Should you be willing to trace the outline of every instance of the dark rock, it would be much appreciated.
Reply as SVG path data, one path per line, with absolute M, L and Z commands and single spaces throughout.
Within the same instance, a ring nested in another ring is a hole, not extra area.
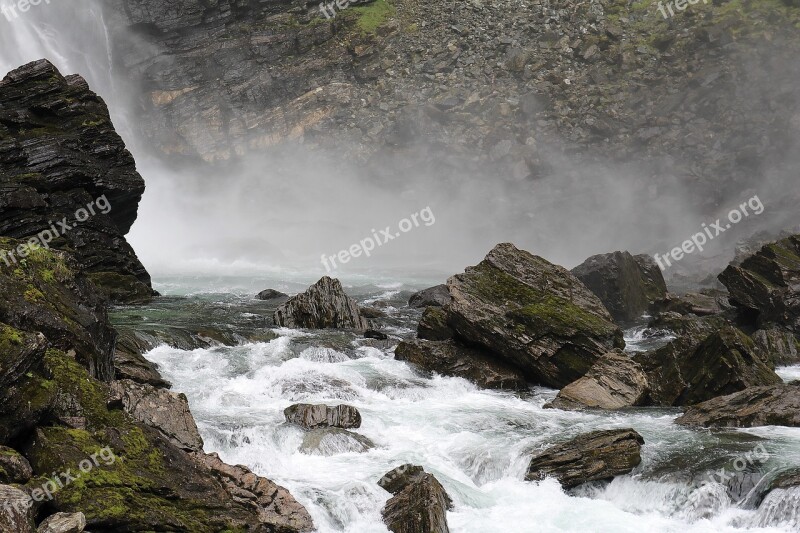
M 360 310 L 361 314 L 364 318 L 371 319 L 375 319 L 384 318 L 388 315 L 383 311 L 379 309 L 372 307 L 361 307 Z
M 332 456 L 343 453 L 364 453 L 375 447 L 374 443 L 366 437 L 344 429 L 330 427 L 324 428 L 312 429 L 304 434 L 300 450 L 303 453 L 311 455 Z
M 544 407 L 568 410 L 588 408 L 615 409 L 644 405 L 649 393 L 649 387 L 646 374 L 639 364 L 626 354 L 617 352 L 610 352 L 599 359 L 585 376 L 561 389 L 556 398 Z
M 707 293 L 688 293 L 681 295 L 668 294 L 664 297 L 655 301 L 651 309 L 656 313 L 662 313 L 673 312 L 682 315 L 710 316 L 719 314 L 731 307 L 727 303 L 728 295 L 718 291 L 710 291 Z
M 0 446 L 0 484 L 12 483 L 19 484 L 23 484 L 32 478 L 32 469 L 28 461 L 20 453 L 13 449 L 4 446 Z
M 4 397 L 5 393 L 13 383 L 19 382 L 20 378 L 32 369 L 40 366 L 44 358 L 45 352 L 50 345 L 41 333 L 29 333 L 18 330 L 0 322 L 0 400 Z
M 435 341 L 443 341 L 453 338 L 454 333 L 447 324 L 447 314 L 441 307 L 427 307 L 424 312 L 418 324 L 417 335 L 419 339 Z
M 349 429 L 352 428 L 359 428 L 361 425 L 361 416 L 358 410 L 354 407 L 346 405 L 340 405 L 333 407 L 320 404 L 295 404 L 285 409 L 284 414 L 288 423 L 295 424 L 307 429 L 323 428 L 330 427 Z
M 449 533 L 446 512 L 452 505 L 452 501 L 446 491 L 433 475 L 423 472 L 408 478 L 403 487 L 389 499 L 382 511 L 384 522 L 392 533 Z
M 759 330 L 752 335 L 753 340 L 759 350 L 768 355 L 769 363 L 773 366 L 793 365 L 800 363 L 800 341 L 791 333 L 777 329 L 771 329 L 769 330 Z
M 461 377 L 470 381 L 483 388 L 494 389 L 527 390 L 528 385 L 524 375 L 518 370 L 504 362 L 497 359 L 483 350 L 461 346 L 452 341 L 444 341 L 440 342 L 417 340 L 401 342 L 395 350 L 395 358 L 418 366 L 427 371 L 435 372 L 447 376 Z
M 83 513 L 57 513 L 45 519 L 38 527 L 37 533 L 82 533 L 86 525 L 86 519 Z
M 549 477 L 555 477 L 566 490 L 591 481 L 610 480 L 617 476 L 628 474 L 641 463 L 641 447 L 645 440 L 633 429 L 595 431 L 582 435 L 570 441 L 549 448 L 532 458 L 526 477 L 527 481 L 539 481 Z
M 436 307 L 441 307 L 450 303 L 451 299 L 447 286 L 442 284 L 418 292 L 412 295 L 409 300 L 408 305 L 413 308 Z
M 369 326 L 366 319 L 361 316 L 358 305 L 355 301 L 346 295 L 339 281 L 325 276 L 304 293 L 291 298 L 276 310 L 273 319 L 275 324 L 279 326 L 293 328 L 323 329 L 328 328 L 348 328 L 365 331 Z
M 386 474 L 378 481 L 378 485 L 389 493 L 395 495 L 401 491 L 414 481 L 420 478 L 425 472 L 423 467 L 409 464 L 405 464 L 392 470 Z
M 171 388 L 171 383 L 163 379 L 156 364 L 147 360 L 142 354 L 156 347 L 157 343 L 145 340 L 135 331 L 125 328 L 117 327 L 118 335 L 114 355 L 115 379 L 126 379 L 140 383 L 152 385 L 161 388 Z
M 800 384 L 794 383 L 749 388 L 726 396 L 720 396 L 687 408 L 684 414 L 675 421 L 680 424 L 690 426 L 713 427 L 751 427 L 773 425 L 800 427 Z
M 659 268 L 649 256 L 633 256 L 627 252 L 616 252 L 608 254 L 592 256 L 579 266 L 573 269 L 572 273 L 586 285 L 600 299 L 616 321 L 623 323 L 629 323 L 637 320 L 646 312 L 655 300 L 665 297 L 667 293 L 666 284 Z
M 482 263 L 447 281 L 453 301 L 445 307 L 448 325 L 455 331 L 457 337 L 472 345 L 481 345 L 499 359 L 518 367 L 530 380 L 547 386 L 559 388 L 585 375 L 600 356 L 611 350 L 624 347 L 622 333 L 598 298 L 567 270 L 516 248 L 510 244 L 501 244 L 489 253 Z
M 364 337 L 366 338 L 380 340 L 388 340 L 388 335 L 380 331 L 372 329 L 370 329 L 365 332 Z
M 0 485 L 0 501 L 3 503 L 0 506 L 0 531 L 11 533 L 34 533 L 34 517 L 35 513 L 34 506 L 34 502 L 28 494 L 20 489 L 6 485 Z
M 275 300 L 283 298 L 288 298 L 288 295 L 282 292 L 272 289 L 268 289 L 260 292 L 256 297 L 257 299 L 266 301 Z

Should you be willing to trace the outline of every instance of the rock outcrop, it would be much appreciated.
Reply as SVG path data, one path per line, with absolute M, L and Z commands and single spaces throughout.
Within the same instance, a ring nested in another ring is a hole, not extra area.
M 273 318 L 275 325 L 283 327 L 316 329 L 337 328 L 347 328 L 365 331 L 369 326 L 368 321 L 361 316 L 357 302 L 346 295 L 339 281 L 326 276 L 321 279 L 304 293 L 293 297 L 279 307 L 275 312 Z
M 567 270 L 508 244 L 500 244 L 492 250 L 478 266 L 467 268 L 465 272 L 449 279 L 447 285 L 453 301 L 445 307 L 448 326 L 466 343 L 483 347 L 494 356 L 520 369 L 529 380 L 548 386 L 559 388 L 585 375 L 600 356 L 611 350 L 624 347 L 621 330 L 614 324 L 601 301 Z
M 386 474 L 378 483 L 386 490 L 393 494 L 382 510 L 384 522 L 392 533 L 449 533 L 446 512 L 452 505 L 452 500 L 436 478 L 419 467 L 405 465 Z
M 333 407 L 320 404 L 295 404 L 285 409 L 284 414 L 288 423 L 298 425 L 306 429 L 331 428 L 340 428 L 345 429 L 360 428 L 362 420 L 359 411 L 354 407 L 346 405 L 340 405 Z
M 119 303 L 146 302 L 154 296 L 149 275 L 124 237 L 136 219 L 139 202 L 145 189 L 143 178 L 136 172 L 134 160 L 112 125 L 105 102 L 90 90 L 85 80 L 76 75 L 64 77 L 49 61 L 41 60 L 13 70 L 0 83 L 0 226 L 0 235 L 26 241 L 39 235 L 39 244 L 70 251 L 76 260 L 80 271 L 85 272 L 106 298 Z M 15 267 L 24 257 L 24 250 L 6 250 L 0 261 Z
M 656 301 L 667 296 L 667 287 L 660 269 L 649 256 L 642 255 L 634 257 L 629 252 L 615 252 L 607 254 L 593 256 L 571 271 L 600 299 L 616 321 L 620 323 L 631 323 L 640 318 L 651 306 Z
M 628 474 L 641 463 L 641 448 L 645 440 L 633 429 L 595 431 L 582 435 L 570 441 L 553 446 L 534 456 L 530 463 L 526 477 L 527 481 L 539 481 L 549 477 L 555 477 L 566 490 L 588 482 L 610 480 L 617 476 Z
M 702 403 L 687 408 L 684 414 L 675 421 L 680 424 L 690 426 L 713 427 L 752 427 L 770 425 L 800 427 L 800 382 L 749 388 L 733 394 L 717 397 Z
M 450 303 L 451 299 L 447 286 L 443 284 L 444 285 L 439 285 L 420 291 L 412 295 L 409 299 L 408 305 L 413 308 L 437 307 L 441 307 Z
M 487 389 L 528 390 L 528 384 L 522 372 L 510 365 L 478 349 L 462 346 L 452 341 L 435 342 L 431 341 L 417 340 L 400 342 L 395 351 L 395 358 L 402 361 L 406 361 L 430 372 L 434 372 L 447 376 L 461 377 Z

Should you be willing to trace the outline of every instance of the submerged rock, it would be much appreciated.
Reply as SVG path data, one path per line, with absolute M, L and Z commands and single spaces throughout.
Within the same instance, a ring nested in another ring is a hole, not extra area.
M 341 428 L 320 428 L 313 429 L 305 433 L 300 449 L 301 452 L 311 455 L 331 456 L 346 453 L 364 453 L 376 446 L 371 440 L 364 436 Z
M 616 321 L 623 323 L 630 323 L 640 318 L 656 300 L 663 298 L 667 295 L 667 287 L 661 271 L 651 257 L 645 255 L 633 256 L 627 252 L 616 252 L 607 254 L 593 256 L 571 271 L 579 279 L 600 299 Z
M 770 425 L 800 427 L 800 382 L 749 388 L 736 393 L 718 397 L 687 408 L 684 414 L 675 421 L 679 424 L 689 426 L 712 427 L 752 427 Z
M 358 410 L 354 407 L 346 405 L 340 405 L 333 407 L 321 404 L 295 404 L 285 409 L 284 414 L 288 423 L 298 425 L 306 429 L 311 429 L 331 427 L 347 429 L 354 428 L 359 428 L 361 425 L 361 416 Z
M 452 505 L 452 500 L 436 478 L 419 467 L 405 465 L 386 474 L 379 482 L 382 487 L 394 495 L 386 504 L 382 511 L 384 522 L 392 533 L 449 533 L 446 512 Z
M 534 456 L 530 463 L 526 477 L 527 481 L 539 481 L 549 477 L 555 477 L 566 490 L 591 481 L 610 480 L 617 476 L 628 474 L 641 463 L 641 447 L 644 443 L 642 436 L 632 429 L 596 431 L 582 435 L 567 442 L 553 446 Z
M 82 533 L 86 525 L 86 520 L 83 513 L 56 513 L 43 521 L 39 526 L 36 533 Z
M 453 299 L 445 308 L 447 323 L 461 341 L 486 348 L 493 356 L 522 370 L 528 379 L 551 387 L 560 388 L 585 375 L 600 356 L 611 350 L 624 347 L 622 332 L 614 323 L 601 301 L 567 270 L 516 248 L 510 244 L 500 244 L 492 250 L 480 264 L 448 280 L 448 287 Z
M 277 326 L 293 328 L 323 329 L 330 328 L 349 328 L 363 331 L 369 328 L 367 320 L 361 316 L 357 302 L 346 295 L 339 281 L 326 276 L 321 279 L 304 293 L 291 298 L 276 310 L 273 317 L 274 322 Z
M 447 285 L 443 284 L 417 292 L 411 296 L 408 303 L 409 307 L 415 308 L 436 307 L 441 307 L 449 304 L 452 298 L 451 297 Z
M 481 350 L 462 346 L 452 341 L 435 342 L 431 341 L 418 340 L 401 342 L 395 350 L 395 358 L 418 366 L 425 370 L 448 376 L 460 377 L 468 380 L 483 388 L 496 389 L 527 390 L 528 384 L 522 372 L 508 364 L 495 358 Z
M 275 300 L 284 298 L 288 298 L 288 295 L 282 292 L 272 289 L 267 289 L 262 291 L 256 295 L 256 298 L 260 300 L 267 301 Z
M 3 446 L 0 446 L 0 484 L 10 483 L 23 484 L 30 480 L 33 474 L 32 469 L 27 459 L 14 449 Z

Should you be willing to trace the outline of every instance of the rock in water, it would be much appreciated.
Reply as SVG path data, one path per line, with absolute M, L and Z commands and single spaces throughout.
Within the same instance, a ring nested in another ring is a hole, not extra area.
M 288 298 L 288 295 L 282 292 L 272 289 L 268 289 L 260 292 L 256 297 L 257 299 L 265 301 L 275 300 L 283 298 Z
M 566 410 L 586 408 L 617 409 L 627 407 L 643 405 L 647 398 L 649 390 L 647 377 L 641 366 L 624 353 L 612 352 L 600 358 L 585 376 L 563 388 L 554 400 L 544 406 Z
M 323 329 L 330 328 L 349 328 L 363 331 L 369 328 L 367 320 L 361 316 L 357 302 L 346 295 L 339 281 L 326 276 L 321 279 L 304 293 L 291 298 L 276 310 L 273 317 L 274 322 L 277 326 L 293 328 Z
M 617 476 L 628 474 L 641 463 L 641 447 L 644 443 L 642 436 L 632 429 L 596 431 L 582 435 L 570 441 L 550 447 L 532 458 L 525 479 L 529 481 L 539 481 L 549 477 L 555 477 L 566 490 L 591 481 L 610 480 Z
M 354 407 L 346 405 L 340 405 L 333 407 L 320 404 L 295 404 L 285 409 L 284 412 L 287 422 L 298 425 L 307 429 L 325 428 L 330 427 L 348 429 L 361 427 L 361 416 L 358 410 Z
M 443 284 L 420 291 L 412 295 L 409 300 L 408 305 L 413 308 L 436 307 L 441 307 L 450 303 L 451 299 L 447 286 Z
M 38 528 L 37 533 L 82 533 L 86 525 L 86 519 L 83 513 L 57 513 L 49 517 L 42 522 Z
M 386 504 L 382 511 L 384 522 L 392 533 L 449 533 L 446 512 L 452 505 L 452 501 L 446 491 L 434 476 L 424 472 L 423 468 L 410 465 L 405 465 L 388 473 L 379 481 L 379 485 L 394 495 Z
M 660 270 L 651 257 L 644 255 L 633 257 L 629 252 L 616 252 L 591 257 L 571 272 L 598 296 L 615 320 L 621 323 L 630 323 L 640 318 L 656 300 L 663 298 L 667 295 L 667 285 Z
M 375 447 L 374 443 L 368 438 L 353 432 L 338 428 L 323 428 L 319 429 L 312 429 L 305 434 L 300 448 L 301 452 L 311 455 L 332 456 L 344 453 L 364 453 Z
M 403 361 L 407 361 L 429 371 L 435 372 L 447 376 L 462 377 L 474 383 L 483 388 L 494 389 L 527 390 L 528 384 L 522 372 L 478 349 L 461 346 L 452 341 L 437 342 L 418 340 L 401 342 L 395 350 L 395 359 Z
M 774 325 L 783 328 L 800 337 L 800 235 L 795 235 L 765 246 L 760 251 L 744 260 L 740 266 L 730 265 L 718 278 L 729 289 L 731 302 L 739 309 L 741 317 L 749 323 L 759 328 L 768 329 Z
M 404 489 L 410 483 L 425 474 L 423 467 L 409 464 L 405 464 L 392 470 L 383 476 L 377 483 L 380 487 L 394 495 Z
M 447 323 L 461 340 L 484 347 L 495 356 L 522 370 L 530 380 L 558 389 L 585 375 L 600 356 L 611 350 L 624 347 L 622 332 L 614 323 L 601 301 L 567 270 L 508 244 L 500 244 L 487 255 L 483 262 L 448 280 L 448 287 L 453 300 L 445 308 Z
M 751 427 L 773 425 L 800 427 L 800 381 L 788 384 L 781 384 L 772 386 L 754 387 L 729 395 L 717 397 L 687 408 L 684 414 L 676 420 L 677 423 L 688 426 L 713 427 Z

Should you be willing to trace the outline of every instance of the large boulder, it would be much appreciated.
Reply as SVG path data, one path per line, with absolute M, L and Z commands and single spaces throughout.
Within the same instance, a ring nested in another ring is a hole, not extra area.
M 751 427 L 773 425 L 800 427 L 800 382 L 749 388 L 733 394 L 717 397 L 687 408 L 684 414 L 676 420 L 677 423 L 688 426 L 713 427 Z
M 32 469 L 27 459 L 14 449 L 3 446 L 0 446 L 0 483 L 10 483 L 23 484 L 30 480 L 33 474 Z
M 138 206 L 145 188 L 144 180 L 137 172 L 133 158 L 112 125 L 108 110 L 103 100 L 91 91 L 84 79 L 76 75 L 64 77 L 49 61 L 41 60 L 13 70 L 0 83 L 1 120 L 0 133 L 0 235 L 25 241 L 39 235 L 41 244 L 73 253 L 80 271 L 86 272 L 104 297 L 120 303 L 144 302 L 152 298 L 153 292 L 149 275 L 124 237 L 136 219 Z M 10 262 L 18 266 L 24 258 L 24 251 L 15 250 L 14 256 L 6 255 Z
M 573 274 L 585 284 L 592 292 L 598 296 L 615 320 L 621 323 L 630 323 L 640 318 L 655 301 L 666 296 L 667 287 L 661 271 L 651 257 L 644 255 L 633 257 L 629 252 L 614 252 L 612 253 L 593 256 L 572 270 Z
M 431 474 L 427 473 L 420 467 L 405 465 L 386 474 L 379 483 L 385 490 L 392 493 L 393 497 L 389 499 L 382 511 L 384 522 L 389 530 L 395 533 L 449 533 L 446 512 L 452 505 L 452 500 L 437 479 Z M 391 482 L 384 481 L 391 478 Z
M 414 293 L 410 298 L 408 304 L 411 308 L 441 307 L 450 303 L 451 299 L 447 286 L 442 284 Z
M 483 388 L 494 389 L 527 390 L 528 384 L 522 372 L 508 364 L 493 357 L 482 350 L 474 348 L 462 346 L 452 341 L 437 342 L 433 341 L 416 340 L 400 342 L 395 351 L 395 359 L 411 363 L 427 371 L 434 372 L 447 376 L 462 377 L 474 383 Z
M 285 409 L 284 414 L 288 423 L 297 425 L 306 429 L 329 428 L 340 428 L 347 429 L 360 427 L 362 420 L 359 411 L 354 407 L 346 405 L 340 405 L 333 407 L 321 404 L 295 404 Z
M 6 485 L 0 485 L 0 527 L 0 531 L 11 533 L 33 533 L 35 530 L 34 520 L 35 514 L 34 501 L 28 494 L 18 488 Z
M 459 338 L 468 343 L 485 347 L 493 356 L 521 369 L 530 380 L 551 387 L 560 388 L 585 375 L 600 356 L 611 350 L 624 347 L 622 332 L 614 323 L 601 301 L 567 270 L 508 244 L 500 244 L 492 250 L 480 264 L 466 269 L 465 273 L 451 277 L 448 281 L 448 289 L 453 299 L 445 308 L 448 324 Z
M 800 235 L 795 235 L 765 246 L 760 251 L 744 260 L 740 266 L 731 265 L 718 277 L 730 292 L 730 302 L 740 310 L 741 317 L 758 328 L 767 329 L 773 326 L 778 326 L 800 336 Z
M 641 447 L 644 443 L 642 436 L 632 429 L 594 431 L 580 436 L 567 442 L 550 447 L 532 458 L 526 476 L 527 481 L 539 481 L 549 477 L 555 477 L 566 490 L 591 481 L 610 480 L 617 476 L 628 474 L 641 463 Z
M 649 393 L 649 388 L 647 376 L 641 366 L 626 354 L 618 352 L 610 352 L 599 359 L 585 376 L 561 389 L 556 398 L 544 407 L 568 410 L 588 408 L 613 409 L 644 405 Z
M 316 329 L 337 328 L 346 328 L 364 331 L 369 327 L 368 321 L 361 316 L 357 302 L 346 295 L 339 280 L 325 276 L 304 293 L 293 297 L 279 307 L 275 312 L 273 318 L 275 325 L 283 327 Z
M 726 325 L 709 335 L 700 329 L 694 334 L 688 334 L 655 351 L 635 355 L 634 359 L 641 365 L 647 375 L 650 388 L 649 404 L 661 406 L 682 406 L 696 404 L 718 396 L 729 394 L 756 386 L 779 384 L 783 381 L 772 369 L 767 361 L 768 357 L 758 349 L 753 340 L 733 326 Z

